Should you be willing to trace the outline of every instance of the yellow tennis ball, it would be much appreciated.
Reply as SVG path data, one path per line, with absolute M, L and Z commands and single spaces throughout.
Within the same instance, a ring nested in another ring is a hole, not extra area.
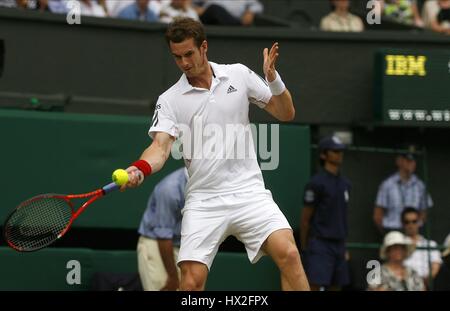
M 124 170 L 122 169 L 118 169 L 113 172 L 112 177 L 113 183 L 114 181 L 117 185 L 121 186 L 127 183 L 129 179 L 128 173 Z

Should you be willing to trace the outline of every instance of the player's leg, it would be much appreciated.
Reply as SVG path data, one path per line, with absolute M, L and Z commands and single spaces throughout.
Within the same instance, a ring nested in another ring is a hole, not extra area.
M 179 264 L 181 271 L 181 275 L 180 290 L 185 291 L 204 291 L 208 273 L 208 269 L 207 265 L 199 262 L 193 261 L 184 261 Z
M 208 273 L 220 245 L 227 236 L 227 210 L 223 208 L 224 203 L 220 197 L 204 200 L 198 203 L 186 205 L 183 214 L 181 230 L 181 240 L 178 260 L 178 264 L 181 270 L 180 290 L 203 290 L 205 286 Z
M 280 269 L 281 275 L 282 288 L 286 290 L 309 290 L 309 285 L 302 267 L 300 256 L 293 237 L 291 228 L 286 218 L 273 200 L 271 195 L 266 193 L 260 194 L 249 193 L 251 194 L 238 194 L 233 197 L 238 202 L 239 208 L 235 208 L 231 217 L 232 224 L 231 225 L 233 235 L 245 244 L 249 259 L 252 263 L 256 263 L 265 253 L 270 254 Z
M 262 248 L 269 255 L 270 255 L 279 268 L 281 273 L 282 290 L 310 290 L 309 286 L 295 241 L 291 229 L 282 229 L 276 231 L 269 235 Z

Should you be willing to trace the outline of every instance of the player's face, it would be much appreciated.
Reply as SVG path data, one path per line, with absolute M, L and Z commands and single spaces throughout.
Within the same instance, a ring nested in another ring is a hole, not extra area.
M 189 38 L 179 43 L 170 42 L 170 49 L 173 56 L 177 65 L 184 74 L 189 78 L 198 76 L 203 73 L 206 69 L 206 65 L 208 64 L 206 56 L 207 47 L 207 43 L 205 40 L 200 47 L 197 47 L 193 38 Z

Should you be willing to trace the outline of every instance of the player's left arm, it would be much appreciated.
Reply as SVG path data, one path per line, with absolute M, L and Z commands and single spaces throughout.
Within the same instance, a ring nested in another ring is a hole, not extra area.
M 263 52 L 264 60 L 264 65 L 263 67 L 265 76 L 271 90 L 272 96 L 264 109 L 277 119 L 281 121 L 292 121 L 295 116 L 295 110 L 291 94 L 285 86 L 275 68 L 276 61 L 279 56 L 278 52 L 279 48 L 278 42 L 275 42 L 270 50 L 270 52 L 266 47 Z

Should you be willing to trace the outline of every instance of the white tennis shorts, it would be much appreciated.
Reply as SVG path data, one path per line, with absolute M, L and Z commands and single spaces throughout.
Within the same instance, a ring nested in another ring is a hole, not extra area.
M 183 261 L 194 261 L 204 263 L 209 269 L 217 253 L 219 246 L 228 236 L 233 235 L 240 241 L 244 243 L 250 263 L 256 263 L 265 253 L 261 250 L 262 245 L 272 232 L 282 229 L 292 229 L 284 215 L 274 201 L 270 192 L 260 193 L 248 192 L 218 196 L 210 199 L 188 203 L 182 211 L 183 215 L 181 230 L 181 243 L 178 260 L 178 264 Z

